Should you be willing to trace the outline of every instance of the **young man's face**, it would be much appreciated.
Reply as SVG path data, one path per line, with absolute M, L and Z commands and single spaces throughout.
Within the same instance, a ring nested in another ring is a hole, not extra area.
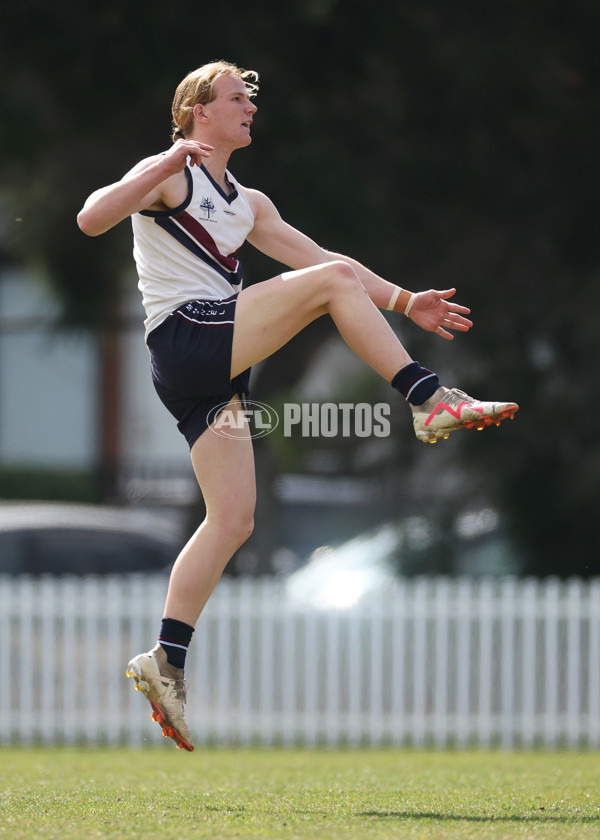
M 245 147 L 251 143 L 250 128 L 253 116 L 258 109 L 249 98 L 244 83 L 239 77 L 232 75 L 226 75 L 217 79 L 214 85 L 215 99 L 203 107 L 207 118 L 204 124 L 206 138 L 211 143 L 230 145 L 232 149 Z

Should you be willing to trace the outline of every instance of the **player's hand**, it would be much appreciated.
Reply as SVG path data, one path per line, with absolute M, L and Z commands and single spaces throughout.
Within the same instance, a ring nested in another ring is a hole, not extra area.
M 178 139 L 164 156 L 164 161 L 169 175 L 175 174 L 183 170 L 189 156 L 191 165 L 200 166 L 203 158 L 209 157 L 214 147 L 208 144 L 193 140 L 183 139 Z
M 470 309 L 447 301 L 456 293 L 455 288 L 442 291 L 432 290 L 417 293 L 414 300 L 409 316 L 417 325 L 427 331 L 431 331 L 448 340 L 455 338 L 448 330 L 457 330 L 465 333 L 473 326 L 473 322 L 464 316 L 470 314 Z

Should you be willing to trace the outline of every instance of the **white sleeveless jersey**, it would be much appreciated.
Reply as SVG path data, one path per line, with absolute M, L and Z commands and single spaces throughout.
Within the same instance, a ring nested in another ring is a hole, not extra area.
M 134 253 L 146 316 L 145 324 L 146 336 L 174 310 L 189 300 L 214 300 L 225 299 L 240 291 L 242 284 L 242 268 L 235 255 L 254 226 L 254 216 L 249 202 L 230 172 L 225 175 L 232 191 L 227 195 L 213 179 L 204 167 L 185 167 L 189 194 L 179 207 L 164 211 L 145 210 L 131 216 L 134 238 Z

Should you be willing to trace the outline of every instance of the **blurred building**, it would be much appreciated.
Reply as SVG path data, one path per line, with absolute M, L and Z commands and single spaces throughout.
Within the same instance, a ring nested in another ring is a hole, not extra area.
M 13 270 L 0 274 L 0 497 L 11 494 L 7 476 L 23 470 L 29 477 L 49 471 L 58 476 L 62 473 L 86 475 L 96 479 L 112 472 L 113 485 L 109 496 L 147 495 L 150 475 L 158 479 L 152 492 L 156 497 L 166 493 L 177 501 L 190 496 L 189 457 L 170 415 L 158 403 L 151 382 L 143 328 L 143 313 L 134 288 L 118 331 L 104 334 L 60 326 L 60 305 L 44 283 Z M 160 482 L 161 475 L 168 484 L 168 490 Z M 35 486 L 28 495 L 36 497 Z

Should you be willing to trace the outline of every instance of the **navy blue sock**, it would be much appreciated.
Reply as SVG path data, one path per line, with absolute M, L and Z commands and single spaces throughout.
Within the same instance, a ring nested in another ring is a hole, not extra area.
M 414 405 L 422 405 L 436 391 L 440 384 L 437 375 L 429 370 L 421 366 L 418 362 L 414 361 L 403 368 L 396 374 L 391 383 L 391 385 L 403 395 L 408 402 Z
M 177 668 L 184 669 L 187 651 L 194 631 L 194 627 L 180 621 L 164 617 L 162 620 L 158 641 L 165 651 L 167 656 L 167 660 L 169 664 Z

